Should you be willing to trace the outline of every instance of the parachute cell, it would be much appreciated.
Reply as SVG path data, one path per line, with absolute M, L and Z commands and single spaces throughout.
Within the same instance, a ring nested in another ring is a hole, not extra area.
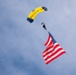
M 47 8 L 45 7 L 39 7 L 35 9 L 31 12 L 30 13 L 27 18 L 27 22 L 28 20 L 31 24 L 32 23 L 38 14 L 42 12 L 47 11 Z

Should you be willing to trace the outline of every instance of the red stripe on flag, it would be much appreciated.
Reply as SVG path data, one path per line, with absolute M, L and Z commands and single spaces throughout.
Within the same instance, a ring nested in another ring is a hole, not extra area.
M 44 45 L 45 47 L 47 45 L 50 39 L 50 36 L 48 36 L 48 39 Z
M 47 57 L 45 60 L 47 60 L 53 56 L 61 50 L 62 50 L 62 48 L 60 48 L 56 51 L 55 52 L 53 51 L 51 55 Z M 53 53 L 54 52 L 54 53 Z M 50 53 L 49 53 L 50 54 Z M 47 55 L 46 55 L 47 56 Z
M 51 45 L 47 47 L 46 50 L 45 49 L 43 53 L 47 52 L 49 49 L 53 48 L 53 45 Z
M 53 58 L 47 62 L 45 63 L 48 64 L 60 56 L 65 53 L 67 53 L 65 51 L 61 53 Z
M 60 46 L 57 42 L 54 46 L 54 50 L 55 49 L 59 46 Z
M 55 50 L 51 50 L 48 52 L 47 52 L 42 56 L 44 57 L 53 52 Z

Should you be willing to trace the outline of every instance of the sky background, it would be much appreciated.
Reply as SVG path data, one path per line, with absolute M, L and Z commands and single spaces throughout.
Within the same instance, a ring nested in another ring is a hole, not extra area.
M 76 0 L 0 0 L 0 75 L 76 75 Z M 48 35 L 48 33 L 42 28 L 41 23 L 41 22 L 45 22 L 47 28 L 52 34 L 57 41 L 64 49 L 68 54 L 69 55 L 65 54 L 61 56 L 52 62 L 48 65 L 46 65 L 44 61 L 42 56 L 42 52 L 45 50 L 44 43 L 46 42 Z M 27 20 L 27 17 L 30 12 L 31 11 L 37 7 L 39 7 L 40 6 L 44 6 L 48 8 L 48 11 L 41 13 L 36 17 L 33 23 L 29 23 Z

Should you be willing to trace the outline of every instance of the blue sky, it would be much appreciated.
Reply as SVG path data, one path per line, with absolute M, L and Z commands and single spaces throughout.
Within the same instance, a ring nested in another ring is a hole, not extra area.
M 76 38 L 75 39 L 76 35 L 76 0 L 39 0 L 3 0 L 1 1 L 0 2 L 0 75 L 76 75 Z M 44 44 L 47 39 L 48 34 L 42 27 L 40 23 L 44 21 L 48 30 L 52 33 L 54 37 L 57 41 L 64 49 L 68 54 L 69 55 L 65 54 L 63 55 L 48 65 L 45 64 L 43 59 L 42 56 L 42 52 L 43 52 L 45 48 L 43 44 Z M 44 6 L 48 8 L 48 11 L 40 14 L 38 15 L 33 23 L 30 23 L 26 20 L 29 13 L 31 11 L 37 7 L 39 7 L 40 6 Z

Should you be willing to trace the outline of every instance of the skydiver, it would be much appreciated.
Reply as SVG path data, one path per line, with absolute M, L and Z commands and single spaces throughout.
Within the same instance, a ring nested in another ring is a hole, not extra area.
M 44 26 L 43 27 L 46 31 L 47 29 L 44 22 L 43 22 L 40 24 Z

